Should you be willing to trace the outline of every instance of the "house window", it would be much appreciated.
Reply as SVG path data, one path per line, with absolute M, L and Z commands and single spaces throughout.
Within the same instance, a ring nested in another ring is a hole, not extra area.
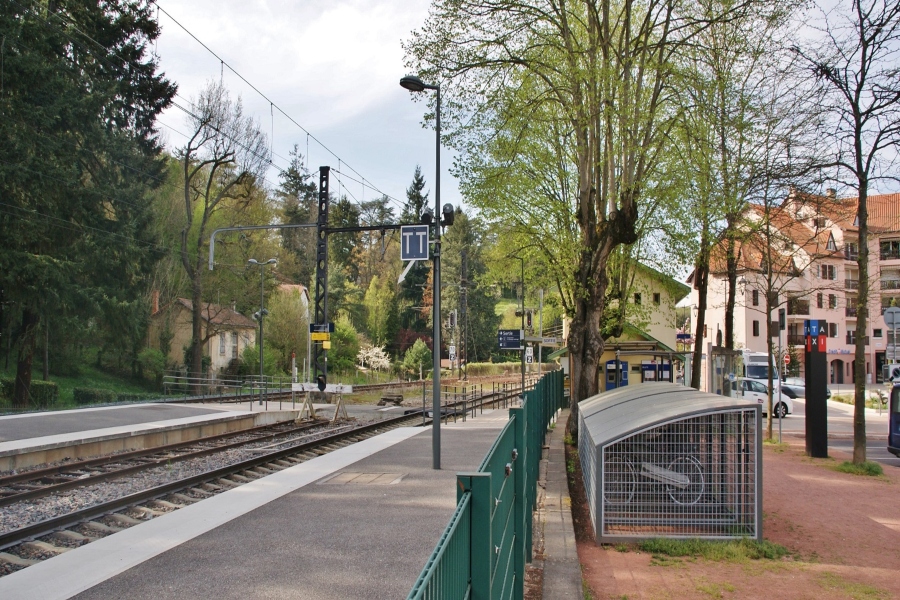
M 760 324 L 758 320 L 753 320 L 752 325 L 752 335 L 755 337 L 759 337 L 760 333 Z
M 826 249 L 833 252 L 837 250 L 836 244 L 833 235 L 834 234 L 830 235 L 828 241 L 826 245 Z
M 238 359 L 238 332 L 231 332 L 232 346 L 232 359 Z
M 844 253 L 845 251 L 845 258 L 848 260 L 858 260 L 858 244 L 854 242 L 848 242 L 845 246 Z
M 848 329 L 847 333 L 846 334 L 846 344 L 851 345 L 855 344 L 855 329 Z
M 823 293 L 818 293 L 816 298 L 817 304 L 817 308 L 821 309 L 822 308 L 824 307 L 824 303 L 823 301 L 824 297 Z
M 226 355 L 226 333 L 220 333 L 219 338 L 219 355 Z
M 838 337 L 838 327 L 836 323 L 830 323 L 828 324 L 829 328 L 829 337 L 834 338 Z
M 814 227 L 818 229 L 822 229 L 826 227 L 826 221 L 825 217 L 819 216 L 812 219 Z
M 829 294 L 828 299 L 829 308 L 833 309 L 838 307 L 837 306 L 837 296 L 834 294 Z
M 896 240 L 886 240 L 880 242 L 880 260 L 900 259 L 900 239 Z
M 661 297 L 660 293 L 654 293 L 653 296 L 653 303 L 657 306 L 661 304 Z
M 873 337 L 876 338 L 882 338 L 883 336 L 883 330 L 879 328 L 877 328 L 873 330 Z
M 836 269 L 834 265 L 820 265 L 819 270 L 819 275 L 820 279 L 831 280 L 836 280 Z
M 759 290 L 755 289 L 753 290 L 752 291 L 752 306 L 758 306 L 759 304 Z
M 635 293 L 634 296 L 634 304 L 639 305 L 641 304 L 641 294 L 639 293 Z

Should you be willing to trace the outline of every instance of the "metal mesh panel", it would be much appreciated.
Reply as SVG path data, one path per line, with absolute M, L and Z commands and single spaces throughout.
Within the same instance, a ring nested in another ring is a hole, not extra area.
M 759 472 L 761 456 L 758 444 L 756 410 L 743 410 L 716 412 L 674 421 L 641 431 L 603 447 L 599 488 L 602 492 L 599 541 L 656 537 L 701 538 L 729 539 L 746 537 L 757 538 L 759 531 Z
M 586 497 L 589 506 L 589 510 L 593 523 L 595 535 L 598 530 L 596 518 L 598 509 L 595 491 L 597 487 L 596 481 L 599 476 L 599 470 L 596 464 L 597 457 L 599 453 L 591 436 L 590 429 L 585 425 L 583 413 L 579 412 L 578 458 L 580 462 Z

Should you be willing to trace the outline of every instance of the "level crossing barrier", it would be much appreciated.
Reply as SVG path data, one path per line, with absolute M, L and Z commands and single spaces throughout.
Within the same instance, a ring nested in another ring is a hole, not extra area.
M 457 473 L 457 507 L 437 545 L 408 596 L 408 600 L 442 599 L 502 600 L 523 598 L 525 565 L 532 560 L 532 516 L 537 496 L 537 482 L 544 436 L 555 416 L 565 403 L 563 392 L 563 371 L 555 371 L 544 376 L 525 394 L 520 406 L 509 409 L 510 417 L 476 472 Z

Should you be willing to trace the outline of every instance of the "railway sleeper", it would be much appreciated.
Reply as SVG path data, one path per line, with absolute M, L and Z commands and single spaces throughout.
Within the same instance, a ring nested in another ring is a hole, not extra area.
M 188 496 L 184 494 L 178 493 L 172 493 L 167 497 L 177 502 L 176 507 L 178 504 L 183 505 L 190 505 L 195 503 L 199 501 L 199 499 Z
M 146 504 L 153 509 L 157 509 L 161 510 L 165 512 L 170 512 L 179 508 L 179 505 L 160 499 L 155 499 L 147 502 Z
M 223 491 L 224 487 L 211 482 L 206 482 L 199 485 L 196 489 L 201 489 L 207 492 L 215 494 Z
M 25 552 L 39 554 L 49 553 L 55 555 L 61 554 L 70 550 L 71 548 L 57 546 L 47 542 L 39 541 L 28 541 L 30 542 L 25 542 L 20 545 L 21 549 Z
M 129 508 L 126 512 L 127 515 L 140 520 L 149 520 L 158 516 L 165 514 L 164 512 L 152 510 L 152 509 L 142 506 L 134 506 Z
M 221 488 L 230 489 L 241 486 L 241 484 L 235 481 L 228 479 L 224 478 L 220 478 L 215 481 L 215 484 L 221 487 Z
M 228 476 L 229 479 L 234 481 L 238 484 L 247 483 L 254 480 L 238 473 L 235 473 Z
M 100 538 L 84 535 L 72 530 L 63 530 L 54 532 L 47 537 L 51 540 L 58 540 L 62 543 L 78 543 L 82 544 L 90 542 Z
M 19 567 L 27 567 L 38 563 L 38 560 L 26 559 L 10 553 L 4 552 L 0 552 L 0 562 L 10 564 Z
M 82 525 L 87 530 L 92 531 L 106 535 L 116 533 L 125 529 L 124 527 L 113 526 L 97 521 L 88 521 Z
M 113 526 L 118 527 L 127 528 L 143 522 L 139 520 L 120 513 L 111 513 L 103 517 L 103 519 Z

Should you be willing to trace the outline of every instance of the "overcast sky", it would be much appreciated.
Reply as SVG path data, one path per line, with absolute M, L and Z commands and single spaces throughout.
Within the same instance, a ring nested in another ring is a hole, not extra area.
M 220 78 L 223 70 L 218 60 L 168 17 L 168 13 L 309 132 L 381 191 L 403 202 L 416 165 L 421 164 L 432 203 L 434 199 L 435 163 L 434 130 L 421 128 L 426 103 L 411 101 L 411 93 L 398 86 L 404 73 L 401 41 L 425 22 L 429 0 L 253 0 L 159 0 L 162 33 L 156 46 L 162 72 L 178 84 L 179 104 L 196 97 L 207 80 Z M 299 144 L 302 155 L 307 153 L 307 135 L 276 110 L 272 119 L 268 103 L 225 67 L 224 82 L 234 95 L 240 94 L 248 112 L 258 119 L 262 130 L 272 139 L 275 165 L 283 168 L 292 145 Z M 187 128 L 184 113 L 174 108 L 161 115 L 162 131 L 171 149 L 184 145 Z M 442 153 L 441 203 L 460 203 L 456 181 L 448 174 L 451 153 Z M 310 138 L 308 165 L 313 172 L 323 165 L 339 168 L 338 159 Z M 358 200 L 369 199 L 379 194 L 356 183 L 346 182 L 351 195 Z M 275 169 L 266 177 L 273 185 L 278 183 Z M 340 189 L 336 177 L 331 180 L 332 191 Z

